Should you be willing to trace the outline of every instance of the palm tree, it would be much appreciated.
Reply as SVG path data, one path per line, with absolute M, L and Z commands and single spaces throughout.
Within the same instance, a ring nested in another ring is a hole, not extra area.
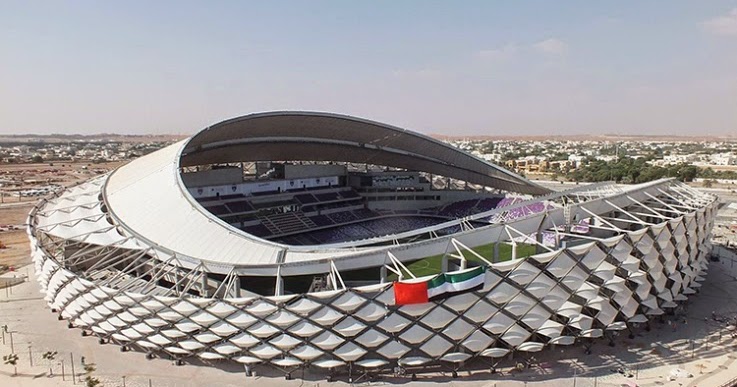
M 86 374 L 85 381 L 85 386 L 88 387 L 95 387 L 101 384 L 100 380 L 92 376 L 92 374 L 96 369 L 95 364 L 93 363 L 87 363 L 85 364 L 84 365 L 84 370 Z
M 48 361 L 49 365 L 49 377 L 53 376 L 53 372 L 52 365 L 55 358 L 58 353 L 56 352 L 58 351 L 46 351 L 48 352 L 43 353 L 42 358 Z
M 13 377 L 17 375 L 17 363 L 19 358 L 18 355 L 13 353 L 13 354 L 3 356 L 3 360 L 5 364 L 14 366 L 14 373 Z

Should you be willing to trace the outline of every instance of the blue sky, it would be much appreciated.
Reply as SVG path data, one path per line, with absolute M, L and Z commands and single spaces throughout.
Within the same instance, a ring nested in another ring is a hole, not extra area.
M 360 116 L 424 132 L 460 135 L 619 133 L 623 134 L 737 134 L 737 1 L 531 1 L 519 2 L 485 1 L 432 2 L 424 1 L 266 1 L 93 2 L 0 1 L 0 133 L 192 133 L 212 123 L 238 115 L 269 110 L 320 110 Z

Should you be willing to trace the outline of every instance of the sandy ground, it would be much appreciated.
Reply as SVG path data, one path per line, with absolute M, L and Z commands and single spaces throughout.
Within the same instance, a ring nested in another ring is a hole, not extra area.
M 20 205 L 4 205 L 0 206 L 0 225 L 12 225 L 18 228 L 17 230 L 4 231 L 0 231 L 0 242 L 4 248 L 0 248 L 0 265 L 13 266 L 21 266 L 30 262 L 30 255 L 29 244 L 25 228 L 26 219 L 33 205 L 30 203 L 24 203 Z
M 116 168 L 121 162 L 100 163 L 78 162 L 74 163 L 64 162 L 55 162 L 51 167 L 49 163 L 37 164 L 0 164 L 0 178 L 13 180 L 22 185 L 13 189 L 25 189 L 40 185 L 53 183 L 65 186 L 70 186 Z M 28 214 L 33 206 L 38 202 L 39 197 L 4 196 L 0 208 L 0 265 L 11 266 L 20 266 L 30 262 L 29 247 L 25 229 Z M 34 184 L 19 183 L 28 179 L 39 182 Z M 8 191 L 7 187 L 2 187 L 6 194 L 13 191 Z M 0 273 L 4 272 L 0 268 Z
M 17 191 L 22 190 L 35 189 L 53 184 L 67 186 L 89 179 L 97 175 L 111 171 L 124 163 L 120 161 L 100 163 L 94 163 L 87 161 L 77 162 L 60 162 L 42 163 L 0 164 L 0 205 L 10 204 L 23 202 L 34 203 L 40 199 L 36 196 L 19 196 Z

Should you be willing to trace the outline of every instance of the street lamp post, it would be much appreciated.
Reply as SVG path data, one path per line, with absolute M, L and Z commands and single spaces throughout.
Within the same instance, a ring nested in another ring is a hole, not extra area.
M 76 384 L 76 379 L 74 366 L 74 362 L 73 353 L 70 353 L 71 374 L 72 377 L 71 377 L 73 384 L 77 385 Z

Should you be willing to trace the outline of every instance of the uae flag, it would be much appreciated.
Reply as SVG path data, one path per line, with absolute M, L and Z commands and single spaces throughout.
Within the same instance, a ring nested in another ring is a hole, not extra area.
M 395 305 L 401 305 L 426 303 L 432 300 L 449 296 L 453 294 L 472 290 L 483 285 L 484 281 L 484 267 L 479 266 L 454 272 L 444 273 L 429 277 L 424 277 L 400 282 L 397 281 L 393 283 L 395 298 Z

